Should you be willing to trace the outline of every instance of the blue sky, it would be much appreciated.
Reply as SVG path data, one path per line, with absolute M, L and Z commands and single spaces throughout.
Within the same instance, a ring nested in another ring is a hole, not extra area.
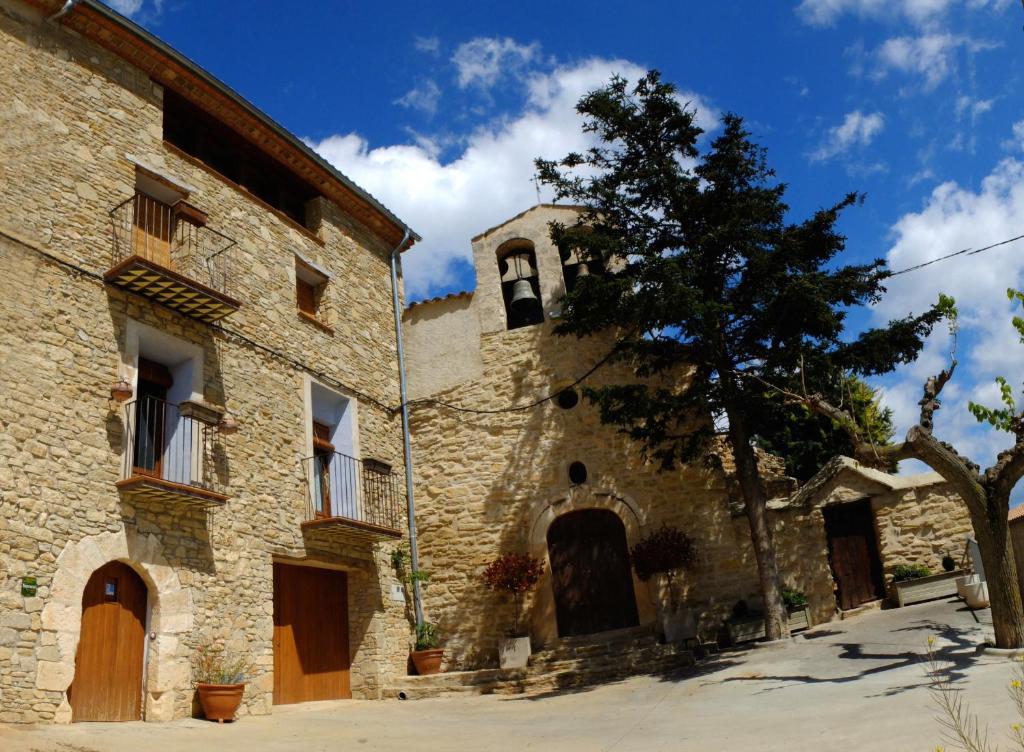
M 532 158 L 556 157 L 589 144 L 572 109 L 577 99 L 616 72 L 633 79 L 652 66 L 678 85 L 712 135 L 723 110 L 742 114 L 788 190 L 795 219 L 854 190 L 866 192 L 867 202 L 843 219 L 850 261 L 885 256 L 895 269 L 1024 233 L 1024 106 L 1021 101 L 1024 12 L 1018 0 L 810 0 L 601 3 L 518 2 L 372 3 L 161 0 L 111 0 L 111 4 L 202 65 L 310 144 L 414 227 L 425 240 L 406 255 L 407 289 L 412 300 L 473 287 L 469 238 L 535 203 Z M 869 323 L 924 309 L 942 290 L 956 296 L 963 314 L 957 353 L 962 363 L 937 420 L 937 431 L 985 464 L 1010 438 L 976 426 L 965 408 L 968 399 L 995 404 L 994 376 L 1002 374 L 1019 386 L 1024 370 L 1024 350 L 1010 328 L 1006 286 L 1020 286 L 1024 242 L 990 253 L 949 261 L 894 280 L 886 297 L 863 319 Z M 922 379 L 944 365 L 950 342 L 944 330 L 934 335 L 920 361 L 878 381 L 902 431 L 914 420 Z

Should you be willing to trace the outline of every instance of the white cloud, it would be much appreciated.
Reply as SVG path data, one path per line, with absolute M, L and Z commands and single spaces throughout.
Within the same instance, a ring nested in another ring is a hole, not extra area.
M 875 78 L 884 78 L 889 72 L 894 71 L 922 77 L 925 90 L 932 90 L 957 69 L 957 53 L 962 49 L 969 53 L 974 53 L 995 48 L 997 44 L 960 35 L 945 33 L 934 33 L 918 36 L 903 36 L 887 39 L 876 52 L 876 69 L 874 74 Z
M 1012 129 L 1012 138 L 1002 141 L 1003 148 L 1009 150 L 1024 150 L 1024 120 L 1020 120 L 1013 124 Z
M 143 4 L 143 0 L 104 0 L 108 5 L 119 13 L 126 16 L 130 16 L 134 15 L 140 11 Z
M 435 114 L 442 94 L 440 87 L 432 80 L 428 79 L 412 89 L 394 102 L 406 108 L 419 110 L 429 115 Z
M 868 146 L 884 127 L 884 116 L 879 112 L 866 114 L 859 110 L 847 113 L 842 123 L 829 129 L 823 142 L 810 156 L 813 161 L 823 161 L 844 153 L 857 146 Z
M 128 17 L 137 17 L 144 11 L 148 14 L 159 14 L 162 10 L 164 0 L 152 0 L 152 2 L 146 2 L 146 0 L 102 0 L 111 8 L 121 14 Z
M 440 54 L 440 39 L 435 36 L 424 37 L 422 36 L 416 36 L 414 39 L 414 47 L 417 51 L 436 56 Z
M 887 296 L 874 308 L 877 319 L 884 320 L 922 311 L 935 302 L 940 291 L 955 296 L 960 312 L 959 371 L 943 393 L 943 408 L 936 416 L 936 435 L 953 443 L 981 464 L 993 462 L 996 451 L 1009 445 L 1010 437 L 978 424 L 966 409 L 969 399 L 995 406 L 999 397 L 993 386 L 995 376 L 1005 375 L 1019 392 L 1024 371 L 1024 345 L 1017 344 L 1017 336 L 1010 323 L 1011 307 L 1004 293 L 1007 287 L 1021 287 L 1024 268 L 1024 240 L 976 255 L 951 259 L 889 280 Z M 1024 163 L 1008 158 L 997 165 L 976 191 L 948 181 L 935 188 L 920 211 L 903 215 L 892 228 L 895 241 L 887 255 L 892 269 L 903 269 L 964 248 L 979 248 L 1020 234 L 1024 223 Z M 916 420 L 923 381 L 948 364 L 948 334 L 941 326 L 932 335 L 921 358 L 886 381 L 885 395 L 902 433 Z
M 954 5 L 963 4 L 969 9 L 974 10 L 990 8 L 999 11 L 1010 5 L 1013 0 L 803 0 L 797 8 L 797 13 L 806 23 L 816 26 L 828 26 L 834 24 L 840 16 L 847 14 L 884 20 L 906 19 L 918 26 L 927 27 L 938 25 L 944 18 L 946 11 Z
M 480 232 L 511 217 L 537 202 L 533 179 L 535 157 L 560 158 L 572 151 L 582 151 L 595 142 L 593 134 L 584 134 L 574 106 L 582 95 L 607 83 L 614 72 L 634 81 L 646 72 L 642 67 L 624 60 L 593 59 L 575 65 L 558 67 L 547 73 L 534 73 L 526 82 L 526 105 L 519 114 L 501 119 L 470 134 L 457 155 L 444 162 L 429 141 L 416 144 L 372 147 L 358 134 L 334 135 L 311 145 L 329 161 L 391 208 L 425 238 L 404 257 L 407 294 L 416 299 L 454 284 L 459 266 L 470 261 L 470 239 Z M 704 128 L 714 128 L 716 117 L 695 94 L 679 95 L 699 111 L 698 122 Z
M 969 96 L 963 95 L 958 98 L 956 104 L 956 110 L 958 117 L 969 116 L 972 120 L 976 120 L 979 116 L 991 110 L 994 105 L 995 100 L 991 99 L 983 100 L 975 99 Z
M 477 86 L 487 89 L 493 86 L 505 75 L 522 73 L 526 66 L 538 59 L 541 50 L 537 43 L 522 45 L 509 38 L 478 37 L 462 44 L 457 48 L 452 58 L 458 74 L 458 85 L 462 88 Z

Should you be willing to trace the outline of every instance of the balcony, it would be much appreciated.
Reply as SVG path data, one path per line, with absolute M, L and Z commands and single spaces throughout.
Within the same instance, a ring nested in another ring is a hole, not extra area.
M 143 396 L 125 404 L 126 449 L 122 477 L 116 484 L 123 497 L 134 502 L 157 502 L 203 507 L 222 506 L 227 499 L 214 480 L 214 460 L 212 456 L 217 428 L 215 424 L 198 418 L 196 414 L 203 408 L 193 403 L 175 404 L 154 397 Z
M 304 535 L 335 542 L 355 544 L 402 538 L 398 478 L 389 465 L 375 460 L 361 460 L 336 452 L 321 452 L 302 461 L 307 487 L 307 503 L 302 528 Z
M 236 245 L 234 241 L 206 226 L 207 216 L 182 200 L 170 206 L 139 192 L 110 211 L 113 233 L 112 267 L 103 275 L 107 282 L 152 299 L 187 316 L 209 323 L 219 320 L 238 310 L 241 304 L 230 292 L 232 258 Z

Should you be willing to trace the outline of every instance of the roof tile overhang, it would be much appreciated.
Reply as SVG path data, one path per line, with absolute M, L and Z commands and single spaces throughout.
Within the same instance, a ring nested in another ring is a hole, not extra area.
M 256 146 L 284 164 L 365 225 L 383 240 L 393 246 L 402 241 L 408 227 L 376 199 L 334 168 L 307 146 L 236 92 L 196 64 L 139 26 L 95 0 L 79 0 L 58 22 L 116 54 L 146 73 L 155 82 L 178 93 L 223 122 Z M 58 13 L 65 4 L 61 0 L 26 0 L 48 17 Z M 410 230 L 410 239 L 403 251 L 421 238 Z

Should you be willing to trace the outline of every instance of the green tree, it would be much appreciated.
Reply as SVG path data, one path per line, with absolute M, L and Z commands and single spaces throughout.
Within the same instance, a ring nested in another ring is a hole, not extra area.
M 552 241 L 607 272 L 581 278 L 566 297 L 558 333 L 583 337 L 600 332 L 614 334 L 614 360 L 630 365 L 637 380 L 584 390 L 604 421 L 621 427 L 666 468 L 704 452 L 717 420 L 726 428 L 749 524 L 766 614 L 767 638 L 781 638 L 785 629 L 777 566 L 763 488 L 753 446 L 752 406 L 771 400 L 766 386 L 780 384 L 796 388 L 800 373 L 827 381 L 842 373 L 869 374 L 885 372 L 916 357 L 940 311 L 892 322 L 888 327 L 865 332 L 851 342 L 844 335 L 847 310 L 879 299 L 886 272 L 883 261 L 843 266 L 832 264 L 846 242 L 835 226 L 842 211 L 860 201 L 855 193 L 799 222 L 787 223 L 786 186 L 775 181 L 763 149 L 751 142 L 739 116 L 725 115 L 722 132 L 702 155 L 697 148 L 700 129 L 675 88 L 651 71 L 631 89 L 622 77 L 583 97 L 577 105 L 586 132 L 596 134 L 600 143 L 583 154 L 570 154 L 559 161 L 536 160 L 540 177 L 559 197 L 583 206 L 577 222 L 552 225 Z
M 785 458 L 787 474 L 801 481 L 807 481 L 836 455 L 854 456 L 858 447 L 845 426 L 828 417 L 813 412 L 802 404 L 795 405 L 773 390 L 766 390 L 767 399 L 750 405 L 751 411 L 750 419 L 758 447 Z M 864 438 L 871 446 L 882 447 L 890 444 L 895 433 L 892 418 L 892 410 L 882 405 L 876 391 L 856 375 L 838 379 L 831 385 L 832 401 L 851 409 L 852 414 L 856 415 Z M 894 471 L 896 464 L 881 457 L 861 457 L 863 463 L 881 470 Z

